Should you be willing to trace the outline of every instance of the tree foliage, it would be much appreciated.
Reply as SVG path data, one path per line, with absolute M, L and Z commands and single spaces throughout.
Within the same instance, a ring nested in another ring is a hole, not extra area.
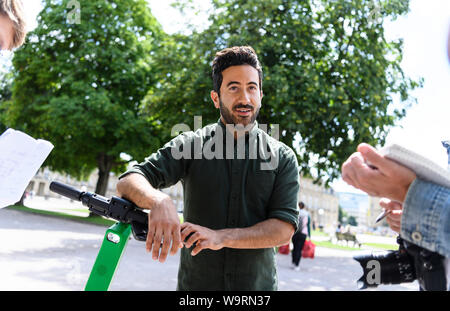
M 0 74 L 0 134 L 4 132 L 6 129 L 5 122 L 6 112 L 6 108 L 8 105 L 8 101 L 12 100 L 11 99 L 12 93 L 12 85 L 13 81 L 12 74 L 11 72 L 5 72 L 1 71 Z
M 354 151 L 359 143 L 383 144 L 389 128 L 405 115 L 405 109 L 414 102 L 409 93 L 421 84 L 405 76 L 400 66 L 402 55 L 402 41 L 388 41 L 384 36 L 383 19 L 395 18 L 408 12 L 409 0 L 264 0 L 213 0 L 209 28 L 189 34 L 166 35 L 151 13 L 145 0 L 80 0 L 79 21 L 69 0 L 45 0 L 43 9 L 38 17 L 38 27 L 28 35 L 26 44 L 14 53 L 13 81 L 1 101 L 1 123 L 25 131 L 33 136 L 48 139 L 56 146 L 44 165 L 79 178 L 87 177 L 97 167 L 100 174 L 96 192 L 104 193 L 110 171 L 123 172 L 125 161 L 119 155 L 124 152 L 139 161 L 167 141 L 175 124 L 185 123 L 193 127 L 194 116 L 202 116 L 203 125 L 217 121 L 219 114 L 210 100 L 211 81 L 211 63 L 217 51 L 233 45 L 250 45 L 256 50 L 263 67 L 263 101 L 258 121 L 262 124 L 278 124 L 281 131 L 280 140 L 296 150 L 302 173 L 330 181 L 338 177 L 342 162 Z M 400 105 L 392 106 L 394 97 L 402 100 Z M 180 7 L 193 0 L 179 0 Z
M 338 177 L 341 164 L 356 148 L 359 143 L 383 144 L 389 128 L 405 115 L 405 110 L 414 100 L 409 96 L 410 91 L 420 85 L 420 81 L 414 81 L 405 76 L 400 66 L 402 55 L 402 41 L 388 41 L 384 35 L 383 19 L 393 19 L 409 11 L 409 0 L 379 1 L 376 8 L 372 0 L 269 0 L 265 1 L 231 0 L 213 0 L 213 9 L 208 28 L 188 36 L 177 34 L 161 48 L 166 49 L 156 64 L 162 75 L 158 85 L 146 98 L 146 106 L 166 127 L 165 136 L 170 135 L 170 127 L 178 122 L 192 125 L 194 116 L 201 115 L 204 124 L 217 121 L 219 114 L 213 107 L 209 94 L 212 87 L 210 66 L 216 52 L 226 47 L 237 45 L 251 45 L 256 51 L 264 69 L 263 89 L 264 96 L 258 122 L 264 124 L 278 124 L 281 132 L 280 140 L 293 147 L 296 151 L 301 169 L 304 174 L 324 179 L 327 183 Z M 392 109 L 393 99 L 399 97 L 402 104 Z M 184 4 L 191 1 L 178 1 Z
M 15 53 L 13 61 L 15 79 L 12 90 L 12 100 L 8 110 L 7 122 L 9 126 L 21 129 L 33 136 L 48 139 L 55 147 L 45 164 L 54 170 L 66 173 L 78 178 L 86 177 L 96 168 L 100 169 L 96 192 L 105 194 L 110 171 L 122 172 L 125 168 L 125 161 L 120 156 L 123 151 L 133 158 L 142 160 L 148 153 L 160 145 L 157 133 L 158 125 L 141 108 L 141 100 L 157 80 L 153 65 L 154 55 L 158 53 L 158 45 L 164 35 L 158 22 L 152 15 L 145 0 L 123 0 L 119 1 L 93 0 L 81 0 L 79 12 L 69 1 L 45 0 L 43 8 L 37 19 L 39 25 L 28 35 L 26 44 Z
M 353 216 L 349 216 L 348 219 L 348 224 L 352 226 L 358 226 L 358 223 L 355 217 Z

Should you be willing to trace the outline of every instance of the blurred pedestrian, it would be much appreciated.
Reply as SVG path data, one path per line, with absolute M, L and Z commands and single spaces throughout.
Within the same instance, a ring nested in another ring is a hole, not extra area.
M 311 238 L 310 226 L 311 220 L 310 214 L 305 209 L 305 205 L 303 202 L 299 202 L 298 207 L 299 205 L 299 214 L 298 229 L 294 234 L 292 238 L 293 247 L 292 256 L 292 267 L 295 271 L 299 271 L 300 269 L 299 265 L 301 260 L 303 247 L 305 243 L 307 237 Z

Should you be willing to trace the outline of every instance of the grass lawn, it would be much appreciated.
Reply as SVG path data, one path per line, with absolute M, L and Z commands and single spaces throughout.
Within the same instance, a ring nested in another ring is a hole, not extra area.
M 63 218 L 76 221 L 85 222 L 104 226 L 109 227 L 116 223 L 117 221 L 109 219 L 99 216 L 93 216 L 89 217 L 89 212 L 85 209 L 70 209 L 70 211 L 86 212 L 86 216 L 77 216 L 66 214 L 68 213 L 49 211 L 29 208 L 25 206 L 9 206 L 8 209 L 13 209 L 31 213 L 43 215 L 56 217 Z M 183 221 L 183 215 L 179 214 L 181 224 Z
M 312 230 L 311 233 L 312 237 L 313 236 L 328 237 L 330 235 L 322 231 L 316 230 Z
M 24 206 L 9 206 L 8 209 L 12 209 L 31 213 L 62 218 L 83 222 L 109 227 L 117 222 L 112 220 L 111 220 L 98 216 L 89 217 L 87 212 L 86 217 L 70 215 L 66 214 L 67 213 L 48 211 L 42 210 L 29 208 Z
M 353 247 L 339 244 L 333 244 L 332 242 L 328 241 L 318 241 L 312 240 L 315 245 L 320 247 L 324 247 L 328 248 L 346 250 L 361 250 L 361 249 L 357 247 Z
M 351 242 L 348 246 L 344 244 L 337 244 L 333 243 L 328 239 L 324 241 L 323 237 L 330 237 L 327 233 L 321 231 L 315 230 L 312 233 L 312 240 L 317 246 L 330 248 L 337 249 L 353 251 L 354 250 L 362 250 L 357 247 L 353 247 L 353 245 Z M 370 248 L 374 250 L 398 250 L 398 244 L 393 244 L 371 243 L 362 243 L 365 249 Z
M 362 250 L 362 248 L 355 247 L 354 248 L 350 242 L 350 246 L 348 246 L 340 244 L 333 244 L 332 242 L 328 241 L 316 241 L 313 239 L 314 244 L 317 246 L 330 248 L 337 249 L 353 251 L 354 250 Z M 370 243 L 362 243 L 362 244 L 366 249 L 368 248 L 372 248 L 376 251 L 377 250 L 398 250 L 398 245 L 396 244 L 392 244 Z

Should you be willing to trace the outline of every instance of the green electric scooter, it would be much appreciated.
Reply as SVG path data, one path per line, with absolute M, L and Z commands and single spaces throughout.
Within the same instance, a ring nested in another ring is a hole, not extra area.
M 87 206 L 90 211 L 98 215 L 107 217 L 119 221 L 106 231 L 105 236 L 85 288 L 86 291 L 104 291 L 108 290 L 119 264 L 121 258 L 131 234 L 139 241 L 145 241 L 147 236 L 148 226 L 148 214 L 129 201 L 115 196 L 109 199 L 91 192 L 83 192 L 61 183 L 53 181 L 50 185 L 50 190 L 73 200 L 81 201 L 83 205 Z

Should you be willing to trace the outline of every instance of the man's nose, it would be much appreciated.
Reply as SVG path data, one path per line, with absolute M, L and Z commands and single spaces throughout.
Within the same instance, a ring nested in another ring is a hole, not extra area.
M 250 93 L 245 90 L 244 89 L 241 93 L 240 91 L 239 102 L 242 103 L 249 104 L 251 103 L 250 98 L 251 98 Z

